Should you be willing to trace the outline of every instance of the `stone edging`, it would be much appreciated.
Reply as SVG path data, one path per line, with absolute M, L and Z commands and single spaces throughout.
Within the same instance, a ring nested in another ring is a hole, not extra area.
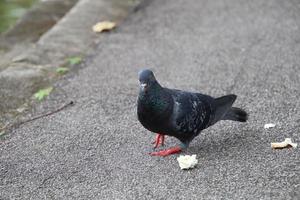
M 17 108 L 23 105 L 30 100 L 33 94 L 40 88 L 48 85 L 58 77 L 52 76 L 56 68 L 64 64 L 67 57 L 72 56 L 84 55 L 94 44 L 99 35 L 92 31 L 92 26 L 99 21 L 108 20 L 120 23 L 144 0 L 80 0 L 56 25 L 43 35 L 36 43 L 21 47 L 16 47 L 6 54 L 10 59 L 4 69 L 0 73 L 0 100 L 1 104 L 0 109 L 0 124 L 15 115 Z

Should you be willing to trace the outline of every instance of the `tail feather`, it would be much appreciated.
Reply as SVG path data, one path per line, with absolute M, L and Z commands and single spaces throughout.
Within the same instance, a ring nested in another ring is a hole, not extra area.
M 215 99 L 216 110 L 214 120 L 213 119 L 212 124 L 216 123 L 217 121 L 222 120 L 230 109 L 231 109 L 232 105 L 236 99 L 237 97 L 236 95 L 232 94 L 224 96 Z
M 226 120 L 230 120 L 242 122 L 246 122 L 248 118 L 248 114 L 243 110 L 239 108 L 233 107 L 226 113 L 226 115 L 221 119 Z
M 246 122 L 248 118 L 248 114 L 243 110 L 239 108 L 233 107 L 232 106 L 237 97 L 236 95 L 232 94 L 224 96 L 215 99 L 215 103 L 216 107 L 215 117 L 213 121 L 213 123 L 215 123 L 220 120 L 229 120 L 242 122 Z

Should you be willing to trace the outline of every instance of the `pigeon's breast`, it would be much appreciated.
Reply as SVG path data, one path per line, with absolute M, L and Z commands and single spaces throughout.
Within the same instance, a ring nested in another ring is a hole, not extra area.
M 170 102 L 166 99 L 161 97 L 159 98 L 144 97 L 138 99 L 138 105 L 137 112 L 138 118 L 142 125 L 147 129 L 153 132 L 164 134 L 168 134 L 169 130 L 169 124 L 168 126 L 170 116 L 172 113 L 172 103 Z

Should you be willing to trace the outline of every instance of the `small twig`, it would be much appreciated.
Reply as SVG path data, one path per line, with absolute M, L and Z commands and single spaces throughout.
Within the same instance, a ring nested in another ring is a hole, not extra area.
M 24 121 L 19 123 L 18 126 L 19 124 L 19 126 L 32 121 L 48 116 L 49 116 L 58 112 L 64 109 L 69 106 L 74 104 L 73 100 L 72 102 L 71 100 L 70 102 L 66 104 L 55 110 L 45 114 L 40 115 L 30 119 Z
M 39 115 L 37 116 L 24 121 L 18 122 L 20 123 L 10 124 L 12 125 L 8 124 L 7 124 L 1 128 L 0 127 L 0 132 L 6 130 L 4 129 L 9 129 L 14 127 L 22 125 L 26 123 L 31 122 L 38 119 L 48 116 L 49 116 L 58 112 L 64 109 L 69 106 L 74 104 L 74 102 L 72 101 L 68 102 L 70 103 L 65 104 L 59 108 L 55 110 L 48 113 Z

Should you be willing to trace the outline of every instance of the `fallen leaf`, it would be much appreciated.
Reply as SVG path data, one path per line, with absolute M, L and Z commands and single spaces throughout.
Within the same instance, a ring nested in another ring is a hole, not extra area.
M 16 109 L 17 111 L 17 112 L 21 113 L 25 111 L 26 109 L 26 107 L 20 107 Z
M 69 71 L 69 69 L 65 67 L 58 67 L 56 70 L 57 73 L 60 74 L 64 74 Z
M 4 135 L 5 133 L 5 131 L 0 131 L 0 136 Z
M 272 123 L 269 123 L 264 125 L 264 129 L 269 129 L 275 127 L 276 125 Z
M 34 96 L 35 98 L 40 101 L 42 100 L 50 94 L 53 89 L 53 87 L 49 87 L 47 88 L 39 90 L 36 94 L 35 92 Z
M 282 142 L 275 143 L 271 143 L 271 147 L 274 149 L 280 149 L 292 147 L 295 148 L 297 147 L 297 143 L 293 143 L 291 140 L 291 138 L 284 138 L 286 139 Z
M 189 155 L 182 156 L 182 155 L 177 158 L 177 160 L 181 169 L 188 169 L 193 168 L 197 165 L 198 161 L 196 158 L 196 155 L 195 154 L 191 156 Z
M 116 23 L 115 22 L 107 21 L 103 21 L 101 22 L 100 22 L 94 25 L 93 27 L 93 31 L 97 33 L 103 32 L 104 31 L 108 31 L 116 27 Z
M 68 61 L 69 65 L 76 65 L 82 62 L 82 57 L 78 56 L 74 56 L 76 57 L 72 57 L 68 58 Z

